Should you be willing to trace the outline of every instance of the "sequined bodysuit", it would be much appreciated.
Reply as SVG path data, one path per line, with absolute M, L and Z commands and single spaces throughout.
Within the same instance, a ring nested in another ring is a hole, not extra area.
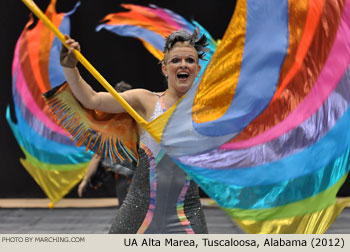
M 173 162 L 171 158 L 161 150 L 159 146 L 147 132 L 143 132 L 141 136 L 140 163 L 136 170 L 127 196 L 123 204 L 118 211 L 109 233 L 208 233 L 204 215 L 201 207 L 197 185 Z M 157 103 L 150 121 L 154 119 L 163 113 L 161 97 Z

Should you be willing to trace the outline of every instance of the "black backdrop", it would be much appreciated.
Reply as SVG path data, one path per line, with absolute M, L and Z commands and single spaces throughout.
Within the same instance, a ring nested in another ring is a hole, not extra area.
M 208 0 L 180 0 L 166 1 L 162 0 L 154 1 L 131 0 L 127 1 L 113 0 L 81 0 L 82 4 L 71 17 L 71 36 L 80 42 L 83 54 L 111 84 L 123 80 L 130 83 L 135 87 L 146 88 L 153 91 L 162 91 L 165 87 L 157 60 L 147 52 L 138 40 L 131 38 L 120 37 L 107 31 L 94 32 L 96 27 L 101 19 L 108 14 L 121 11 L 120 3 L 132 3 L 144 5 L 151 3 L 173 10 L 189 20 L 193 19 L 197 21 L 207 29 L 216 40 L 222 37 L 233 13 L 236 0 L 222 0 L 218 1 Z M 11 66 L 15 44 L 28 19 L 30 13 L 26 6 L 20 0 L 2 1 L 0 21 L 2 35 L 0 45 L 1 58 L 0 65 L 1 76 L 0 123 L 1 130 L 0 135 L 0 197 L 46 197 L 37 184 L 20 164 L 19 158 L 24 156 L 17 143 L 5 119 L 5 108 L 9 104 L 13 107 L 11 87 Z M 85 196 L 89 197 L 104 196 L 115 196 L 111 181 L 97 191 L 89 190 Z M 57 12 L 66 12 L 71 10 L 77 1 L 73 0 L 57 0 Z M 81 66 L 80 70 L 83 76 L 96 90 L 104 90 Z M 50 0 L 35 0 L 36 4 L 44 11 Z M 74 188 L 68 197 L 76 197 L 76 188 Z M 340 193 L 345 196 L 345 186 Z M 348 179 L 347 188 L 350 184 Z

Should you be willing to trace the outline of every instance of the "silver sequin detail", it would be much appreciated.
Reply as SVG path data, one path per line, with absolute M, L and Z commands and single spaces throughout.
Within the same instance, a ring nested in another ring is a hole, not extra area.
M 160 145 L 157 143 L 155 141 L 151 135 L 146 131 L 143 131 L 140 137 L 140 141 L 144 143 L 151 151 L 153 153 L 154 157 L 156 157 L 160 151 Z M 149 121 L 152 121 L 163 113 L 163 109 L 162 108 L 159 99 L 158 102 L 156 104 L 153 114 L 150 119 Z
M 148 210 L 150 198 L 150 185 L 149 176 L 150 170 L 147 156 L 143 150 L 139 148 L 140 161 L 132 180 L 129 191 L 122 205 L 117 213 L 114 221 L 108 233 L 117 233 L 121 234 L 132 233 L 136 233 L 144 220 L 145 217 Z M 186 194 L 184 204 L 184 212 L 192 227 L 195 233 L 208 233 L 204 214 L 201 207 L 198 189 L 198 187 L 192 179 L 190 185 Z M 156 157 L 160 151 L 160 147 L 148 133 L 144 131 L 139 138 L 152 152 Z M 153 114 L 149 121 L 151 121 L 163 113 L 163 110 L 159 101 L 158 100 Z

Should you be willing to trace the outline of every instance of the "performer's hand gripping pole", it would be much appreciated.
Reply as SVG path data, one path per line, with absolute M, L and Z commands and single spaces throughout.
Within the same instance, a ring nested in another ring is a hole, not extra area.
M 138 124 L 139 123 L 147 132 L 149 127 L 147 127 L 148 123 L 125 101 L 103 77 L 88 61 L 79 51 L 75 49 L 74 53 L 79 62 L 93 75 L 96 79 L 121 105 L 135 120 Z M 66 40 L 64 36 L 52 23 L 46 16 L 38 7 L 32 0 L 22 0 L 25 5 L 57 36 L 57 38 L 61 41 L 63 45 L 67 47 L 65 42 Z

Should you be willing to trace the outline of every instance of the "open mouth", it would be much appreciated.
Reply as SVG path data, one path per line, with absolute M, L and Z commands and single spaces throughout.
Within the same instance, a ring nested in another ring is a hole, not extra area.
M 189 73 L 181 72 L 177 74 L 177 78 L 181 80 L 185 80 L 189 77 Z

